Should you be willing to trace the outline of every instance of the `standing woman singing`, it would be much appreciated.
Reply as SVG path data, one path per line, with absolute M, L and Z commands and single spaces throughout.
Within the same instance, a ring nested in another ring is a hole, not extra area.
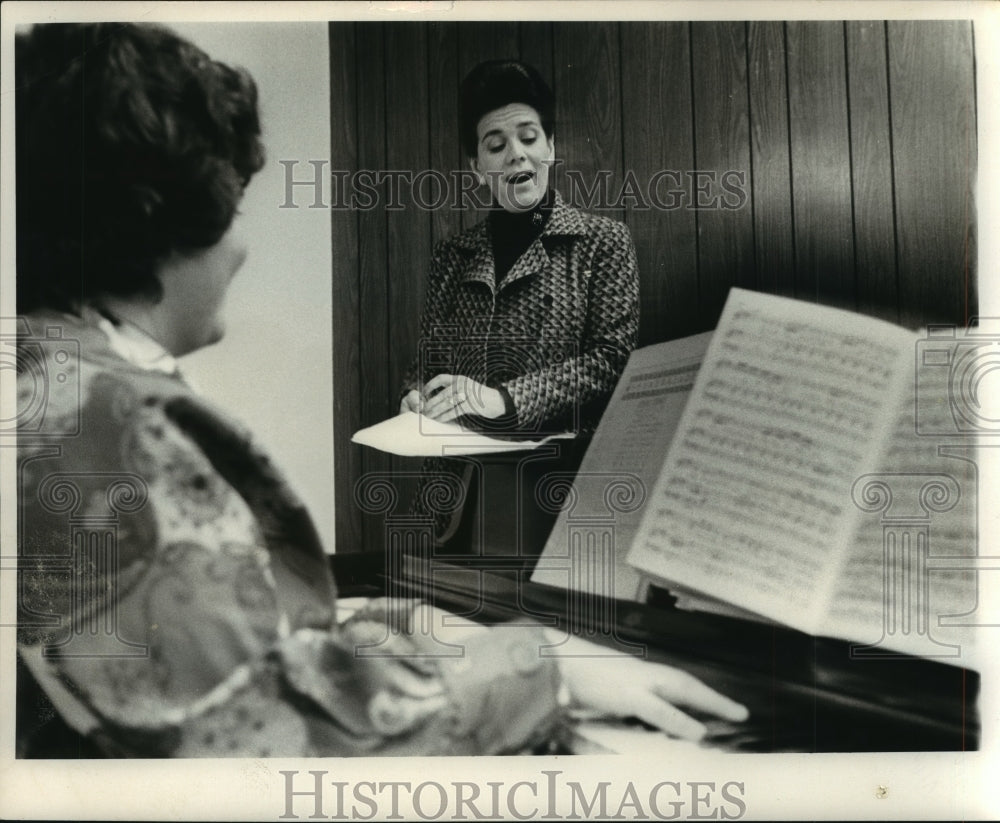
M 473 171 L 490 190 L 493 205 L 488 217 L 472 228 L 443 242 L 432 256 L 420 345 L 452 349 L 451 368 L 444 373 L 418 358 L 405 383 L 400 411 L 420 412 L 436 421 L 458 421 L 474 429 L 524 436 L 561 431 L 592 433 L 637 340 L 639 288 L 635 249 L 624 223 L 581 211 L 567 204 L 549 183 L 555 156 L 553 93 L 535 68 L 512 59 L 481 63 L 466 76 L 460 90 L 461 143 Z M 425 465 L 425 473 L 461 471 L 456 461 L 434 459 Z M 456 524 L 438 518 L 439 533 Z M 423 496 L 418 492 L 415 508 L 424 512 Z

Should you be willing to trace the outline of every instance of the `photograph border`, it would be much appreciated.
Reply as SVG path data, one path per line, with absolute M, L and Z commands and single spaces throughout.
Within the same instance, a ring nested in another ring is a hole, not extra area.
M 738 794 L 740 799 L 722 807 L 721 819 L 754 818 L 873 819 L 992 818 L 1000 815 L 1000 797 L 990 786 L 999 770 L 1000 658 L 984 660 L 979 710 L 982 723 L 981 751 L 832 754 L 725 754 L 689 747 L 672 763 L 655 762 L 645 755 L 448 758 L 314 758 L 100 761 L 26 761 L 14 759 L 14 626 L 17 594 L 11 547 L 16 545 L 16 475 L 9 446 L 0 445 L 0 527 L 3 547 L 0 586 L 0 817 L 49 819 L 310 819 L 314 812 L 307 782 L 319 771 L 325 784 L 322 817 L 347 820 L 337 802 L 337 787 L 371 796 L 379 784 L 437 782 L 458 794 L 460 784 L 480 786 L 483 798 L 499 790 L 501 814 L 486 819 L 508 819 L 522 813 L 540 821 L 565 818 L 573 791 L 550 792 L 553 782 L 580 785 L 579 798 L 591 798 L 607 783 L 608 815 L 620 810 L 625 820 L 635 816 L 634 794 L 649 813 L 648 799 L 655 787 L 674 782 L 687 794 L 684 809 L 675 819 L 704 819 L 714 811 L 703 798 Z M 0 9 L 2 158 L 2 236 L 13 237 L 14 200 L 13 173 L 13 29 L 30 20 L 131 19 L 162 22 L 274 21 L 559 19 L 651 20 L 850 19 L 971 19 L 975 22 L 978 154 L 976 266 L 981 316 L 1000 316 L 1000 279 L 994 272 L 1000 253 L 997 186 L 1000 181 L 1000 10 L 991 2 L 736 2 L 631 3 L 501 2 L 400 2 L 365 3 L 64 3 L 7 3 Z M 981 460 L 980 546 L 985 554 L 1000 531 L 1000 513 L 987 503 L 1000 497 L 1000 460 Z M 15 316 L 13 287 L 14 248 L 10 241 L 0 247 L 0 317 L 7 335 Z M 401 800 L 398 808 L 359 802 L 357 819 L 412 819 L 421 812 Z M 0 390 L 0 419 L 14 419 L 13 373 L 4 368 Z M 473 819 L 456 813 L 451 793 L 446 811 L 423 819 Z M 1000 603 L 1000 593 L 993 587 L 981 593 L 989 609 Z M 424 810 L 438 807 L 429 793 Z

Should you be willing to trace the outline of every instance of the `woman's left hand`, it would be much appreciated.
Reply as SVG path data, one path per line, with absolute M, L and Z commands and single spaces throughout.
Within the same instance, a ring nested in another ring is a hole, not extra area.
M 423 390 L 425 400 L 421 411 L 427 417 L 442 422 L 449 422 L 465 415 L 475 415 L 493 420 L 503 415 L 505 411 L 505 404 L 501 393 L 467 377 L 458 375 L 439 374 L 426 383 Z

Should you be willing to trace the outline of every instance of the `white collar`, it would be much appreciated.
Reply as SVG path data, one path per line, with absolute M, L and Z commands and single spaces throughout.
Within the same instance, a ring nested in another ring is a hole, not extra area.
M 96 326 L 107 336 L 111 349 L 132 365 L 144 370 L 161 372 L 169 375 L 180 376 L 177 360 L 163 346 L 143 330 L 127 321 L 120 321 L 116 324 L 92 307 L 85 307 L 80 314 L 85 321 Z

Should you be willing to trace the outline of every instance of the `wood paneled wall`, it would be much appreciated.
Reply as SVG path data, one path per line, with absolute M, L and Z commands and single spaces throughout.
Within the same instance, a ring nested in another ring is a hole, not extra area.
M 641 345 L 712 329 L 732 284 L 852 308 L 913 327 L 929 322 L 963 323 L 976 312 L 973 187 L 976 165 L 974 31 L 968 21 L 764 22 L 331 23 L 332 168 L 340 172 L 401 170 L 442 172 L 467 168 L 457 132 L 457 91 L 461 76 L 483 59 L 515 56 L 533 64 L 550 80 L 556 95 L 556 186 L 567 195 L 568 170 L 588 182 L 605 172 L 613 201 L 631 173 L 642 188 L 661 170 L 679 172 L 659 189 L 661 205 L 643 209 L 639 198 L 622 198 L 605 213 L 627 221 L 637 246 L 641 281 Z M 334 324 L 337 552 L 381 548 L 385 518 L 364 515 L 352 499 L 355 480 L 369 472 L 416 472 L 418 462 L 397 460 L 349 444 L 350 433 L 396 412 L 401 376 L 415 352 L 428 263 L 434 243 L 480 219 L 477 209 L 422 209 L 402 185 L 397 209 L 377 208 L 332 211 Z M 743 174 L 742 197 L 723 198 L 736 208 L 672 206 L 665 185 L 703 171 L 704 203 L 719 195 L 719 178 L 726 170 Z

